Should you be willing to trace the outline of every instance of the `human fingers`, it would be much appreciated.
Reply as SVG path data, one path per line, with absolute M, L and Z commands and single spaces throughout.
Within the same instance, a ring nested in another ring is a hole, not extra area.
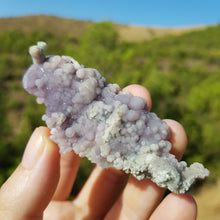
M 101 217 L 107 213 L 108 209 L 110 209 L 114 202 L 118 197 L 123 189 L 129 176 L 120 171 L 118 171 L 113 168 L 108 169 L 104 170 L 97 166 L 92 173 L 87 181 L 85 185 L 75 200 L 74 203 L 78 205 L 84 207 L 89 206 L 90 212 L 94 214 L 97 217 Z M 123 91 L 126 91 L 134 95 L 140 96 L 146 99 L 148 104 L 149 109 L 151 106 L 151 99 L 150 94 L 144 87 L 137 85 L 130 85 L 123 89 Z
M 92 172 L 89 178 L 76 198 L 73 202 L 74 206 L 80 207 L 84 207 L 84 211 L 87 210 L 86 213 L 87 218 L 89 215 L 90 219 L 103 219 L 106 213 L 112 206 L 122 191 L 128 179 L 128 175 L 124 174 L 124 173 L 113 168 L 103 169 L 97 165 Z
M 173 193 L 172 193 L 165 197 L 165 198 L 157 208 L 154 212 L 150 218 L 150 220 L 161 220 L 159 219 L 168 220 L 177 220 L 175 219 L 182 220 L 196 220 L 197 214 L 197 206 L 195 201 L 191 195 L 189 194 L 177 195 Z
M 59 160 L 60 158 L 57 145 L 52 142 L 49 138 L 49 129 L 42 127 L 35 130 L 30 139 L 25 150 L 22 161 L 15 171 L 2 187 L 0 191 L 0 219 L 41 219 L 44 210 L 50 201 L 56 188 L 58 182 L 59 176 Z
M 179 160 L 181 160 L 183 154 L 186 148 L 187 144 L 187 136 L 185 130 L 181 124 L 174 120 L 169 119 L 165 119 L 163 120 L 167 123 L 172 134 L 172 135 L 169 141 L 171 142 L 172 146 L 170 153 L 174 155 Z
M 63 155 L 61 155 L 60 164 L 60 177 L 59 182 L 53 197 L 52 200 L 61 201 L 66 200 L 68 199 L 72 189 L 77 173 L 81 160 L 81 158 L 72 151 L 73 152 L 69 152 Z
M 128 182 L 125 189 L 120 197 L 109 212 L 105 219 L 113 219 L 119 216 L 123 219 L 132 216 L 132 219 L 146 219 L 150 216 L 153 211 L 157 206 L 161 200 L 165 191 L 165 190 L 159 187 L 151 181 L 147 179 L 139 181 L 132 176 Z M 184 151 L 186 147 L 187 142 L 187 138 L 184 129 L 178 122 L 171 120 L 165 120 L 169 127 L 172 134 L 170 140 L 172 147 L 171 153 L 172 153 L 179 159 L 181 158 Z M 149 201 L 146 203 L 143 201 Z

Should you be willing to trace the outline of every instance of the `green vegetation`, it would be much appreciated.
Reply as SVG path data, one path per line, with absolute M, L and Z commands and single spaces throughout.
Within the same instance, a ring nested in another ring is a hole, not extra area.
M 63 54 L 71 56 L 86 66 L 96 68 L 106 77 L 109 82 L 117 83 L 122 87 L 134 83 L 140 84 L 148 88 L 152 95 L 153 105 L 152 111 L 156 112 L 160 118 L 172 118 L 182 123 L 188 135 L 189 143 L 184 159 L 189 163 L 196 161 L 204 163 L 212 172 L 212 176 L 216 177 L 220 172 L 220 118 L 219 114 L 220 104 L 220 25 L 176 36 L 168 36 L 158 39 L 135 43 L 126 43 L 121 42 L 113 24 L 109 22 L 103 22 L 92 25 L 81 38 L 77 38 L 62 34 L 56 35 L 52 33 L 40 31 L 28 33 L 20 31 L 8 31 L 0 32 L 0 80 L 1 84 L 0 93 L 0 182 L 1 185 L 19 162 L 28 139 L 35 127 L 45 124 L 40 119 L 44 111 L 44 107 L 36 104 L 35 99 L 24 91 L 21 84 L 21 78 L 26 69 L 31 63 L 31 59 L 28 53 L 28 47 L 40 40 L 48 43 L 49 48 L 46 54 Z M 85 159 L 78 179 L 81 183 L 91 168 Z

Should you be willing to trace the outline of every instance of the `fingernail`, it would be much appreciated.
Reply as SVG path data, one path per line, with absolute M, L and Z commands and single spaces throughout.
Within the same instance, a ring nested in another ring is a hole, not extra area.
M 30 139 L 29 140 L 25 150 L 23 156 L 22 160 L 21 165 L 26 168 L 33 168 L 40 158 L 43 153 L 44 149 L 45 141 L 45 137 L 43 137 L 43 135 L 39 128 L 37 128 L 33 133 Z

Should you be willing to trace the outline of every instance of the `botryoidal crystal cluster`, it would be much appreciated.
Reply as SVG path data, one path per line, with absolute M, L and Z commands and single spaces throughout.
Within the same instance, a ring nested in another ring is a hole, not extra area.
M 121 91 L 117 84 L 108 84 L 105 79 L 97 70 L 90 68 L 85 68 L 72 58 L 67 56 L 44 56 L 43 51 L 47 45 L 43 42 L 38 42 L 37 45 L 29 47 L 29 52 L 33 59 L 33 63 L 23 77 L 23 87 L 31 94 L 37 96 L 37 103 L 46 105 L 46 113 L 42 118 L 51 130 L 51 134 L 50 138 L 58 145 L 62 154 L 73 150 L 76 153 L 81 157 L 87 157 L 90 161 L 99 165 L 104 168 L 113 167 L 133 175 L 139 180 L 149 178 L 159 186 L 167 188 L 171 191 L 177 193 L 185 193 L 197 178 L 202 179 L 209 175 L 209 171 L 199 163 L 194 163 L 188 168 L 185 161 L 178 162 L 174 155 L 170 154 L 171 144 L 168 140 L 171 136 L 168 126 L 165 122 L 158 118 L 155 113 L 149 112 L 146 101 L 142 98 Z

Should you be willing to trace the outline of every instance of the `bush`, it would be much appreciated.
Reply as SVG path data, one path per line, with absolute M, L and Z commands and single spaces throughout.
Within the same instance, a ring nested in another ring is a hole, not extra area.
M 122 43 L 112 22 L 101 22 L 91 27 L 82 38 L 78 39 L 59 34 L 59 36 L 46 32 L 36 32 L 25 34 L 20 31 L 4 32 L 0 33 L 0 49 L 1 53 L 0 60 L 0 80 L 1 84 L 0 95 L 0 169 L 1 173 L 0 178 L 1 183 L 7 178 L 20 159 L 27 141 L 35 127 L 43 124 L 41 117 L 45 108 L 36 104 L 35 98 L 25 94 L 20 82 L 25 69 L 31 64 L 31 59 L 28 55 L 28 47 L 40 40 L 47 41 L 49 48 L 46 54 L 63 54 L 72 56 L 85 66 L 97 68 L 111 83 L 118 83 L 122 87 L 132 83 L 138 83 L 144 85 L 150 90 L 153 101 L 153 110 L 162 118 L 171 118 L 181 122 L 185 128 L 189 138 L 189 143 L 184 159 L 191 163 L 196 160 L 202 162 L 211 169 L 220 169 L 220 149 L 219 123 L 220 71 L 220 64 L 219 60 L 220 54 L 220 25 L 178 36 L 167 36 L 163 38 L 136 43 Z M 88 163 L 84 162 L 80 169 L 80 182 L 89 172 Z M 16 130 L 10 120 L 10 111 L 15 111 L 17 125 Z M 23 98 L 17 99 L 15 94 L 23 94 Z

